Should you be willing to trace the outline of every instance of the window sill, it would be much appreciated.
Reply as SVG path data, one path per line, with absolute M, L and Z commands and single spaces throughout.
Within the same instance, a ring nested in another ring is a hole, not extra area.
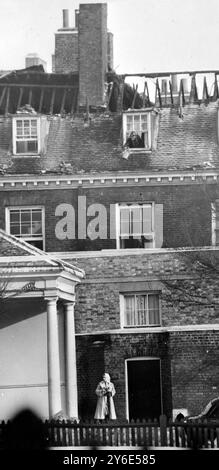
M 12 157 L 17 159 L 18 158 L 39 158 L 41 157 L 40 154 L 28 154 L 24 153 L 26 154 L 13 154 Z
M 127 149 L 123 150 L 123 153 L 136 154 L 150 154 L 152 151 L 152 149 L 140 148 L 125 148 Z
M 161 326 L 161 324 L 152 325 L 154 324 L 150 325 L 132 325 L 128 326 L 124 325 L 123 328 L 125 330 L 136 329 L 134 330 L 149 329 L 160 328 Z

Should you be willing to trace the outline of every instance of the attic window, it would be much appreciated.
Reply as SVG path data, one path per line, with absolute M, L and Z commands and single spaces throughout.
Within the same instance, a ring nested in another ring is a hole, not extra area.
M 132 151 L 151 150 L 151 113 L 147 111 L 147 112 L 139 112 L 127 112 L 123 114 L 123 143 L 125 148 Z
M 31 117 L 25 116 L 13 117 L 13 154 L 18 156 L 27 155 L 31 156 L 38 155 L 40 151 L 40 118 L 35 116 Z

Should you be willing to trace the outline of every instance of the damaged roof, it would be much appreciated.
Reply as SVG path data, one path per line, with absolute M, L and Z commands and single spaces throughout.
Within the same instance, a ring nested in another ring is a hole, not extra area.
M 35 158 L 26 156 L 18 158 L 12 155 L 12 126 L 10 118 L 0 118 L 0 171 L 2 175 L 19 174 L 35 175 L 50 174 L 74 174 L 102 172 L 149 171 L 206 169 L 219 168 L 218 130 L 217 128 L 218 102 L 212 102 L 207 106 L 203 104 L 198 106 L 194 104 L 186 105 L 183 109 L 183 119 L 179 117 L 178 112 L 175 108 L 165 108 L 160 110 L 157 116 L 158 124 L 152 150 L 145 153 L 132 153 L 125 160 L 122 136 L 122 116 L 118 113 L 104 113 L 92 116 L 89 123 L 85 125 L 84 119 L 79 117 L 75 118 L 55 116 L 48 117 L 49 129 L 46 144 L 46 148 L 39 158 Z
M 202 101 L 196 97 L 196 86 L 193 79 L 189 102 L 185 102 L 183 98 L 183 88 L 180 86 L 179 95 L 175 103 L 164 106 L 158 89 L 156 104 L 151 109 L 156 111 L 156 125 L 153 130 L 152 149 L 146 152 L 131 152 L 128 157 L 124 159 L 124 151 L 122 113 L 122 109 L 141 109 L 143 100 L 146 107 L 141 110 L 149 110 L 149 103 L 137 93 L 137 89 L 126 86 L 122 86 L 123 82 L 113 73 L 108 74 L 109 91 L 108 104 L 104 109 L 86 110 L 71 114 L 77 104 L 78 86 L 78 74 L 48 74 L 44 72 L 42 66 L 36 66 L 26 69 L 12 72 L 0 79 L 0 112 L 4 113 L 0 118 L 0 175 L 47 175 L 111 173 L 137 171 L 142 172 L 179 170 L 186 171 L 219 168 L 218 143 L 218 91 L 216 82 L 211 98 L 206 91 Z M 47 121 L 48 127 L 43 150 L 36 158 L 25 156 L 14 156 L 12 149 L 12 115 L 25 105 L 31 106 L 39 116 L 43 115 Z M 117 109 L 119 101 L 121 109 Z M 9 112 L 5 113 L 5 106 Z

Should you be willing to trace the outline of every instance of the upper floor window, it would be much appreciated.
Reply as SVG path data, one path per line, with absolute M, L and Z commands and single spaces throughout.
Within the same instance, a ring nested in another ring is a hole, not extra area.
M 118 209 L 117 218 L 118 221 L 117 226 L 117 248 L 151 248 L 155 247 L 154 213 L 154 203 L 149 203 L 147 204 L 126 204 L 118 205 Z
M 123 143 L 126 148 L 136 149 L 149 150 L 151 149 L 151 112 L 134 112 L 127 112 L 123 114 Z
M 121 296 L 121 304 L 122 322 L 122 326 L 127 327 L 159 326 L 161 324 L 160 311 L 160 301 L 158 293 L 134 293 L 130 294 L 125 294 Z
M 213 203 L 212 204 L 212 245 L 214 246 L 219 245 L 219 200 L 217 200 Z
M 40 249 L 45 249 L 45 229 L 44 212 L 44 208 L 39 206 L 27 207 L 12 207 L 6 208 L 6 231 L 11 234 L 17 237 L 22 239 Z
M 23 116 L 13 117 L 13 155 L 38 155 L 40 151 L 40 118 L 34 117 Z

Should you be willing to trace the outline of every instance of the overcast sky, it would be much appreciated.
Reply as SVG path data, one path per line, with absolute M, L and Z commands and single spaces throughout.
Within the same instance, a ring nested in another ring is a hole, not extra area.
M 108 27 L 114 34 L 114 66 L 118 73 L 131 72 L 175 71 L 184 70 L 219 69 L 219 55 L 218 51 L 219 39 L 219 0 L 108 0 Z M 73 24 L 74 10 L 82 3 L 102 3 L 97 0 L 80 1 L 76 0 L 0 0 L 0 70 L 23 68 L 25 55 L 31 52 L 36 52 L 48 63 L 48 71 L 51 71 L 51 55 L 54 50 L 54 34 L 58 28 L 62 26 L 62 9 L 69 9 Z

